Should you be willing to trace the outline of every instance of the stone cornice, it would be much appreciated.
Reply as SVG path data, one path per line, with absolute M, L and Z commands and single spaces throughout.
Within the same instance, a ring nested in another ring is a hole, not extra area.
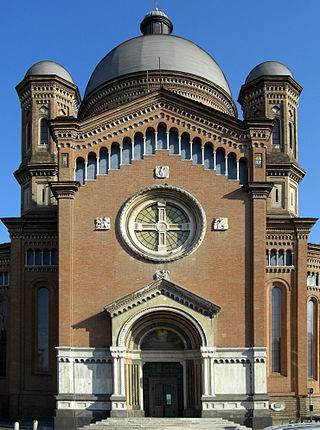
M 272 189 L 274 184 L 269 182 L 249 182 L 245 184 L 244 189 L 250 194 L 253 199 L 267 199 Z
M 318 218 L 293 218 L 292 220 L 297 236 L 298 239 L 308 239 L 311 229 L 314 225 L 317 222 Z
M 173 302 L 178 302 L 183 305 L 211 318 L 220 311 L 220 307 L 217 305 L 171 282 L 167 280 L 157 280 L 152 282 L 145 287 L 139 290 L 133 292 L 105 306 L 104 309 L 113 317 L 114 317 L 134 307 L 136 308 L 143 303 L 161 295 L 165 296 L 173 300 Z
M 36 176 L 41 176 L 45 177 L 56 176 L 58 172 L 58 163 L 28 163 L 28 164 L 19 166 L 19 169 L 14 172 L 14 176 L 20 185 L 24 184 L 29 178 Z
M 9 232 L 11 239 L 27 239 L 45 242 L 57 240 L 57 224 L 56 217 L 50 218 L 42 218 L 38 217 L 31 218 L 33 217 L 23 218 L 1 218 L 1 220 L 7 228 Z
M 80 186 L 80 183 L 76 181 L 60 181 L 58 182 L 50 182 L 49 184 L 54 196 L 57 200 L 62 199 L 73 199 L 74 197 L 75 192 L 77 192 Z
M 306 172 L 293 162 L 291 163 L 267 163 L 266 168 L 266 173 L 268 177 L 272 177 L 273 178 L 287 176 L 294 180 L 295 182 L 299 184 L 304 177 Z

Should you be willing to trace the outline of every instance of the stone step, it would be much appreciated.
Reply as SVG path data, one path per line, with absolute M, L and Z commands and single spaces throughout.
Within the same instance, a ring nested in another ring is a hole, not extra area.
M 179 430 L 183 429 L 212 430 L 248 430 L 248 427 L 243 426 L 221 418 L 109 418 L 83 427 L 79 430 L 132 430 L 138 429 L 145 430 L 153 429 L 160 430 Z

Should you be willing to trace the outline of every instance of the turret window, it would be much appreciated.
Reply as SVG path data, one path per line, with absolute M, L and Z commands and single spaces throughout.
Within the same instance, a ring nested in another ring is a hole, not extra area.
M 42 118 L 40 121 L 40 139 L 39 144 L 42 145 L 48 145 L 49 143 L 49 133 L 48 122 L 46 118 Z
M 29 121 L 26 126 L 26 150 L 28 151 L 31 147 L 31 125 Z
M 275 147 L 281 148 L 282 149 L 281 141 L 280 128 L 280 122 L 277 118 L 274 123 L 274 126 L 272 134 L 272 145 Z

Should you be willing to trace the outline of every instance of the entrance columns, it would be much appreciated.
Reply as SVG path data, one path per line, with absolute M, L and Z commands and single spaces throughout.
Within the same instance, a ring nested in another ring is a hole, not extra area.
M 202 387 L 202 398 L 201 396 L 202 404 L 202 410 L 206 409 L 205 408 L 206 402 L 210 402 L 215 396 L 215 392 L 214 369 L 214 355 L 216 348 L 214 347 L 201 347 L 201 355 L 203 363 L 202 369 L 203 369 L 202 376 L 203 374 Z
M 111 417 L 126 417 L 127 415 L 126 397 L 125 390 L 125 365 L 124 361 L 125 357 L 126 349 L 125 347 L 110 347 L 110 352 L 113 359 L 113 393 L 110 399 L 111 401 Z

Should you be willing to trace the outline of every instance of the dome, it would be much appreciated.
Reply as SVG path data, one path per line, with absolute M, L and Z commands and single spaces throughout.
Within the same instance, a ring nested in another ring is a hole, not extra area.
M 41 61 L 36 63 L 30 67 L 27 71 L 25 75 L 25 79 L 27 76 L 48 75 L 55 75 L 69 82 L 73 83 L 73 80 L 71 76 L 67 70 L 62 66 L 60 64 L 53 61 L 45 60 L 46 61 Z
M 170 71 L 181 72 L 201 77 L 223 89 L 227 94 L 231 96 L 231 92 L 227 81 L 221 69 L 214 59 L 204 50 L 194 43 L 186 39 L 168 34 L 147 34 L 126 41 L 114 49 L 102 59 L 95 69 L 86 88 L 85 97 L 102 84 L 112 79 L 131 73 L 146 71 L 159 70 L 159 58 L 160 60 L 160 69 Z
M 288 67 L 281 63 L 276 61 L 267 61 L 258 65 L 253 69 L 252 70 L 247 77 L 245 82 L 246 84 L 262 76 L 289 76 L 294 79 L 294 77 L 292 73 Z

